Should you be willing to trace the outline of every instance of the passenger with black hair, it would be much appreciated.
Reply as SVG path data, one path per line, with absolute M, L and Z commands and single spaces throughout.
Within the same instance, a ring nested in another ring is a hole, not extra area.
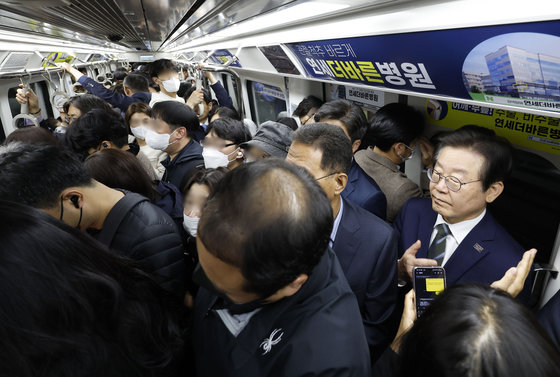
M 338 258 L 350 286 L 356 296 L 362 317 L 370 350 L 372 362 L 376 360 L 393 338 L 393 329 L 389 321 L 394 310 L 398 295 L 397 286 L 397 236 L 390 226 L 378 217 L 355 205 L 341 196 L 348 180 L 347 174 L 350 169 L 352 151 L 350 142 L 340 127 L 325 123 L 316 123 L 300 127 L 292 136 L 292 142 L 286 160 L 304 168 L 311 174 L 323 189 L 329 199 L 333 212 L 334 225 L 330 237 L 330 244 Z
M 197 113 L 201 126 L 206 130 L 208 125 L 211 121 L 209 114 L 210 114 L 215 106 L 214 100 L 212 98 L 210 91 L 204 88 L 197 89 L 197 88 L 193 86 L 185 93 L 184 98 L 187 104 Z M 211 88 L 215 95 L 219 106 L 234 109 L 233 102 L 231 98 L 220 81 L 218 81 L 210 71 L 203 71 L 203 75 L 207 78 Z M 204 63 L 199 63 L 197 69 L 202 70 L 204 67 Z M 202 113 L 199 113 L 199 104 L 202 104 L 203 108 Z
M 147 130 L 150 128 L 150 124 L 152 113 L 152 109 L 145 103 L 137 102 L 130 105 L 126 111 L 124 119 L 130 134 L 134 136 L 140 150 L 149 160 L 157 175 L 158 179 L 162 178 L 166 168 L 161 164 L 167 157 L 167 153 L 160 150 L 156 150 L 147 145 L 145 139 Z
M 431 198 L 412 198 L 406 202 L 393 225 L 400 235 L 399 246 L 399 280 L 404 283 L 411 281 L 413 266 L 433 266 L 440 265 L 445 267 L 448 286 L 469 282 L 476 282 L 487 284 L 499 279 L 509 268 L 517 263 L 523 253 L 523 247 L 500 226 L 487 209 L 487 205 L 493 202 L 504 191 L 504 183 L 512 168 L 512 147 L 508 141 L 495 135 L 490 136 L 487 131 L 474 126 L 468 126 L 441 136 L 434 160 L 434 165 L 427 173 L 430 183 Z M 529 284 L 519 298 L 528 303 L 530 289 Z
M 32 126 L 28 127 L 17 129 L 10 133 L 6 138 L 4 142 L 4 145 L 15 142 L 24 142 L 38 144 L 49 144 L 58 145 L 59 143 L 58 139 L 53 135 L 53 133 L 42 127 Z
M 103 149 L 113 148 L 125 150 L 135 155 L 151 179 L 157 179 L 157 176 L 149 160 L 139 149 L 138 144 L 128 143 L 128 132 L 123 118 L 111 110 L 94 109 L 77 119 L 67 132 L 63 142 L 83 160 L 89 155 Z
M 113 111 L 109 103 L 108 103 L 99 97 L 91 94 L 85 94 L 81 95 L 77 95 L 72 97 L 64 104 L 65 107 L 68 106 L 68 110 L 66 111 L 68 120 L 69 128 L 73 125 L 73 122 L 82 116 L 90 111 L 95 109 L 99 109 L 107 111 Z
M 358 307 L 336 257 L 328 245 L 333 220 L 332 209 L 324 192 L 304 170 L 278 159 L 242 165 L 225 176 L 210 195 L 199 222 L 197 236 L 197 246 L 200 264 L 192 277 L 200 286 L 196 299 L 193 317 L 193 335 L 197 372 L 201 376 L 308 376 L 312 375 L 369 376 L 369 356 Z
M 378 110 L 374 116 L 364 139 L 368 148 L 357 152 L 355 156 L 356 161 L 365 172 L 376 181 L 386 196 L 387 200 L 387 222 L 392 223 L 406 201 L 412 197 L 423 197 L 423 191 L 419 186 L 407 177 L 401 169 L 400 165 L 413 156 L 414 149 L 419 146 L 426 167 L 431 167 L 433 150 L 429 143 L 421 137 L 425 124 L 423 113 L 410 106 L 399 103 L 391 103 Z
M 156 150 L 165 151 L 168 155 L 162 163 L 166 170 L 161 180 L 171 183 L 177 187 L 182 188 L 198 168 L 204 165 L 202 155 L 202 148 L 193 136 L 200 128 L 197 117 L 193 110 L 187 106 L 175 101 L 165 101 L 156 103 L 152 109 L 152 119 L 150 123 L 150 128 L 146 130 L 145 138 L 147 145 Z
M 178 188 L 171 184 L 163 181 L 154 180 L 148 175 L 143 167 L 138 160 L 130 153 L 117 149 L 103 149 L 88 156 L 84 162 L 84 166 L 91 178 L 111 188 L 118 189 L 122 189 L 143 195 L 156 205 L 162 209 L 173 219 L 180 229 L 183 223 L 182 196 Z
M 208 113 L 209 123 L 211 123 L 215 120 L 221 118 L 230 118 L 232 119 L 242 121 L 241 117 L 238 112 L 234 109 L 227 107 L 222 106 L 218 107 L 213 107 L 209 114 Z
M 187 255 L 189 256 L 194 264 L 198 263 L 198 256 L 196 248 L 196 240 L 198 225 L 208 197 L 214 190 L 218 184 L 229 171 L 225 168 L 221 167 L 216 169 L 208 169 L 202 168 L 197 170 L 182 190 L 183 199 L 182 216 L 181 223 L 183 228 L 187 235 L 185 242 Z M 193 296 L 196 291 L 193 286 L 189 286 L 190 291 Z
M 367 129 L 367 120 L 362 110 L 357 106 L 345 100 L 335 100 L 326 103 L 320 107 L 314 116 L 315 122 L 323 122 L 332 124 L 342 128 L 342 129 L 351 142 L 352 146 L 352 154 L 356 153 Z M 375 180 L 368 176 L 351 156 L 351 167 L 348 173 L 348 179 L 345 190 L 342 193 L 342 197 L 365 209 L 384 220 L 386 219 L 387 202 L 385 195 L 375 181 Z
M 318 98 L 312 95 L 309 95 L 302 100 L 292 114 L 292 117 L 296 123 L 296 129 L 304 125 L 314 122 L 314 117 L 317 112 L 324 102 Z
M 289 117 L 280 117 L 282 118 L 278 118 L 276 122 L 281 123 L 287 126 L 293 130 L 295 131 L 298 129 L 298 125 L 296 121 L 293 118 Z
M 182 301 L 185 287 L 184 265 L 182 241 L 174 222 L 165 212 L 140 195 L 110 188 L 92 179 L 72 152 L 59 146 L 22 143 L 12 143 L 4 147 L 0 147 L 0 179 L 3 183 L 0 187 L 0 198 L 7 200 L 32 206 L 78 229 L 89 232 L 96 239 L 114 251 L 137 261 L 142 268 L 153 276 L 159 284 Z
M 465 284 L 448 288 L 435 300 L 402 338 L 396 363 L 396 377 L 463 377 L 520 376 L 553 377 L 560 376 L 560 354 L 548 335 L 539 324 L 532 312 L 501 290 L 478 284 Z M 414 300 L 409 297 L 407 303 L 408 318 L 402 318 L 410 323 L 415 320 Z
M 0 332 L 2 339 L 2 350 L 0 360 L 3 375 L 18 376 L 73 377 L 77 376 L 114 377 L 132 374 L 145 377 L 175 375 L 180 372 L 177 363 L 183 356 L 181 329 L 174 314 L 176 309 L 168 303 L 165 292 L 145 273 L 138 269 L 130 259 L 118 256 L 87 235 L 39 211 L 20 203 L 0 201 L 0 244 L 0 283 L 2 290 L 0 297 Z
M 160 59 L 150 63 L 149 73 L 153 82 L 159 86 L 160 91 L 152 94 L 149 104 L 152 108 L 156 103 L 166 101 L 174 101 L 185 104 L 185 100 L 177 95 L 180 85 L 179 75 L 177 67 L 170 59 Z
M 137 102 L 149 103 L 151 99 L 151 94 L 148 89 L 148 80 L 143 74 L 137 73 L 132 73 L 124 76 L 122 82 L 123 94 L 113 90 L 105 88 L 102 84 L 85 75 L 67 63 L 59 63 L 58 65 L 72 75 L 76 81 L 82 85 L 88 92 L 103 99 L 115 107 L 120 109 L 124 113 L 130 104 Z
M 213 122 L 208 126 L 207 133 L 203 143 L 203 149 L 202 154 L 206 168 L 227 167 L 230 171 L 244 163 L 245 151 L 240 145 L 251 140 L 251 134 L 243 122 L 229 118 L 219 118 Z

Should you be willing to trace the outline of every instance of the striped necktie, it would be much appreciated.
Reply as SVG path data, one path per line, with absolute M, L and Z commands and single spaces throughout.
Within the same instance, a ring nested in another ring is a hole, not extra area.
M 437 232 L 435 237 L 433 241 L 428 250 L 428 258 L 436 260 L 438 263 L 438 265 L 441 265 L 443 261 L 445 256 L 446 242 L 446 237 L 451 234 L 448 224 L 442 223 L 435 226 Z

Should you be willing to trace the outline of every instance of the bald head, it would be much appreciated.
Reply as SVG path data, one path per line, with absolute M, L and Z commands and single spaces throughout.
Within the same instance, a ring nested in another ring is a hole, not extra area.
M 318 263 L 327 247 L 332 225 L 332 212 L 329 201 L 322 190 L 310 176 L 302 169 L 277 159 L 268 160 L 243 165 L 233 171 L 226 176 L 211 195 L 201 217 L 198 234 L 207 251 L 224 262 L 240 269 L 249 284 L 246 288 L 264 297 L 273 293 L 291 282 L 301 274 L 309 274 Z

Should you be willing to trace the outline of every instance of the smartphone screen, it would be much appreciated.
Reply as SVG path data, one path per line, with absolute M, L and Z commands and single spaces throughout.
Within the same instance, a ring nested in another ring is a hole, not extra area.
M 418 319 L 423 314 L 434 299 L 444 290 L 446 286 L 445 271 L 443 267 L 415 267 L 413 270 L 413 285 L 416 297 L 416 307 Z

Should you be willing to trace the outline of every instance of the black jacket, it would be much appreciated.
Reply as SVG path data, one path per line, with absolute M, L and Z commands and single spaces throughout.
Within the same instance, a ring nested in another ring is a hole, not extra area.
M 183 297 L 185 290 L 185 276 L 183 248 L 181 237 L 175 223 L 164 211 L 153 204 L 147 198 L 135 193 L 127 192 L 125 196 L 112 208 L 106 219 L 102 230 L 92 234 L 94 238 L 116 251 L 138 262 L 145 271 L 152 274 L 155 279 L 162 287 L 178 296 Z
M 169 156 L 161 163 L 166 169 L 166 170 L 162 178 L 163 181 L 171 183 L 177 187 L 181 192 L 185 185 L 195 172 L 197 168 L 204 167 L 204 161 L 202 157 L 202 148 L 198 142 L 192 139 L 179 153 L 172 161 Z
M 251 376 L 345 376 L 368 377 L 370 372 L 369 352 L 359 311 L 355 297 L 350 289 L 334 253 L 330 248 L 324 255 L 307 281 L 295 295 L 264 306 L 250 320 L 246 327 L 234 338 L 214 309 L 218 297 L 201 287 L 196 299 L 194 313 L 193 336 L 197 373 L 197 377 L 226 376 L 246 377 Z

